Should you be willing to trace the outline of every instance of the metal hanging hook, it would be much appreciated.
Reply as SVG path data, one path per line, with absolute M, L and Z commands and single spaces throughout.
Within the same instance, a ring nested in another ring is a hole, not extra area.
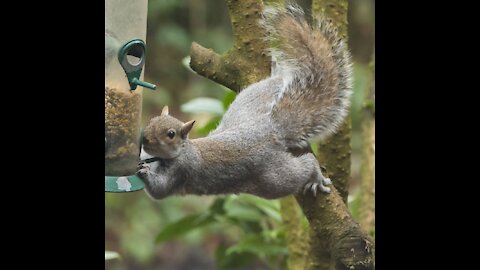
M 138 85 L 151 89 L 156 89 L 156 85 L 146 82 L 139 80 L 145 61 L 145 57 L 146 47 L 144 41 L 140 39 L 133 39 L 124 44 L 118 51 L 118 59 L 127 76 L 130 86 L 130 90 L 135 90 Z

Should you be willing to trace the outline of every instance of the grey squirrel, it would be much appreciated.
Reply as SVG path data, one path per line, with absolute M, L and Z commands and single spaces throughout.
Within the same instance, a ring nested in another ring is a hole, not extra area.
M 218 127 L 207 136 L 190 140 L 188 135 L 195 121 L 184 123 L 169 115 L 168 107 L 164 107 L 160 116 L 152 118 L 144 131 L 143 151 L 150 156 L 161 158 L 158 164 L 140 164 L 137 174 L 145 183 L 146 192 L 154 199 L 161 199 L 173 194 L 194 194 L 201 195 L 214 194 L 247 193 L 269 199 L 273 199 L 310 190 L 316 196 L 318 190 L 329 193 L 331 180 L 322 175 L 318 162 L 310 150 L 308 140 L 314 137 L 325 136 L 333 133 L 346 116 L 352 87 L 350 55 L 345 44 L 339 37 L 335 28 L 326 19 L 318 18 L 315 26 L 310 26 L 305 20 L 303 10 L 296 5 L 270 6 L 265 9 L 261 23 L 269 34 L 268 41 L 278 47 L 269 49 L 276 64 L 270 77 L 249 86 L 239 93 L 224 115 Z

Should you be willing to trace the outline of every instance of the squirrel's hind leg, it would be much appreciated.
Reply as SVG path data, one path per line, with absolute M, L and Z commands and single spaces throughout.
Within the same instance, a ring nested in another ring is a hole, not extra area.
M 332 184 L 330 180 L 322 175 L 319 165 L 313 154 L 310 153 L 299 156 L 295 156 L 289 153 L 279 152 L 267 156 L 271 157 L 266 163 L 270 165 L 264 171 L 259 184 L 259 195 L 268 198 L 277 198 L 296 193 L 307 192 L 305 191 L 311 190 L 316 197 L 318 189 L 329 194 L 330 188 L 326 186 Z
M 313 154 L 310 153 L 305 155 L 299 157 L 299 158 L 303 158 L 306 162 L 310 163 L 313 165 L 314 169 L 313 173 L 311 177 L 305 185 L 303 191 L 304 195 L 308 190 L 311 190 L 315 196 L 317 195 L 317 191 L 318 189 L 322 191 L 322 192 L 329 193 L 331 192 L 331 189 L 327 186 L 332 184 L 332 181 L 324 176 L 323 175 L 321 171 L 320 167 Z

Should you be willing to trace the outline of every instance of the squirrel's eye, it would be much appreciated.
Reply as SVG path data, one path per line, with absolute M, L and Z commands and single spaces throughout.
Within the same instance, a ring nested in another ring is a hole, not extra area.
M 168 130 L 167 136 L 171 139 L 173 139 L 175 136 L 175 131 L 171 130 L 169 132 Z

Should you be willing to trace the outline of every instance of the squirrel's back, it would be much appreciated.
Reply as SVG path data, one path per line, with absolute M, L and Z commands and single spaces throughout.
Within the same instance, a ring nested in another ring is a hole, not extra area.
M 275 63 L 271 77 L 250 86 L 241 92 L 225 114 L 221 124 L 214 133 L 221 132 L 231 128 L 237 130 L 254 125 L 260 128 L 266 125 L 275 127 L 277 137 L 283 139 L 289 148 L 301 148 L 307 145 L 308 139 L 333 133 L 346 116 L 352 87 L 350 56 L 345 43 L 341 40 L 332 24 L 323 18 L 316 18 L 316 24 L 312 26 L 307 23 L 301 8 L 291 4 L 285 6 L 277 5 L 266 7 L 263 18 L 262 23 L 268 34 L 267 40 L 273 47 L 269 50 Z

